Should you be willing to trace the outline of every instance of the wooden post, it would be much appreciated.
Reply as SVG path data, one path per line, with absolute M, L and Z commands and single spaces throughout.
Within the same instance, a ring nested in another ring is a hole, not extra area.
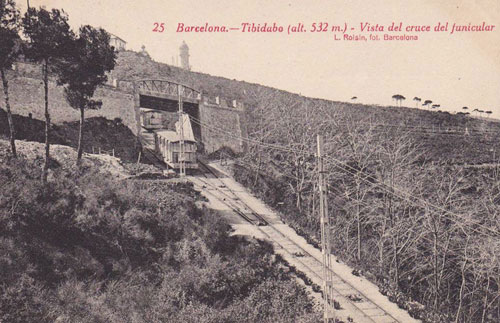
M 99 155 L 101 155 L 101 147 L 99 147 L 98 150 Z
M 318 184 L 320 195 L 320 212 L 321 234 L 321 240 L 323 264 L 323 276 L 324 282 L 323 287 L 324 315 L 324 323 L 328 323 L 332 315 L 332 308 L 330 304 L 333 300 L 332 296 L 333 292 L 332 286 L 333 276 L 332 272 L 330 268 L 331 264 L 330 230 L 328 211 L 327 190 L 324 174 L 323 156 L 323 137 L 320 135 L 317 136 L 317 148 L 318 172 Z
M 179 116 L 179 151 L 179 162 L 180 170 L 179 168 L 180 177 L 184 177 L 186 175 L 185 160 L 185 144 L 184 140 L 183 117 L 183 99 L 182 97 L 183 93 L 183 89 L 182 85 L 178 85 L 178 102 L 179 108 L 178 112 Z
M 140 163 L 142 151 L 139 151 L 139 153 L 137 163 L 138 165 Z

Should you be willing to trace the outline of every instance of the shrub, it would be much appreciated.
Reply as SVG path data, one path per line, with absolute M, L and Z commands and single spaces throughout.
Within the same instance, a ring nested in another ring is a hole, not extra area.
M 195 203 L 200 197 L 191 184 L 135 181 L 119 181 L 103 175 L 93 168 L 79 169 L 60 168 L 55 170 L 48 186 L 41 186 L 39 168 L 21 158 L 17 160 L 7 158 L 0 165 L 0 182 L 5 183 L 0 189 L 0 271 L 0 322 L 157 322 L 233 322 L 235 317 L 250 314 L 257 319 L 282 322 L 311 312 L 311 303 L 304 291 L 283 272 L 270 244 L 264 242 L 231 236 L 231 227 L 214 211 L 198 208 Z M 259 314 L 255 312 L 260 297 L 266 297 L 265 305 L 275 308 Z M 293 300 L 299 303 L 287 306 Z

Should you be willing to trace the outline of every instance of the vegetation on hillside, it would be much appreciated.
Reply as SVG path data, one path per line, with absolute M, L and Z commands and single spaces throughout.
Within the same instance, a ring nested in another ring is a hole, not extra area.
M 231 235 L 231 227 L 212 211 L 195 206 L 199 196 L 189 184 L 142 181 L 118 181 L 96 173 L 96 169 L 85 167 L 54 168 L 49 179 L 50 186 L 39 183 L 41 169 L 22 157 L 16 159 L 1 150 L 0 177 L 0 270 L 0 321 L 5 322 L 275 322 L 318 322 L 320 318 L 313 310 L 313 306 L 304 289 L 291 278 L 288 268 L 279 257 L 274 255 L 269 244 L 256 240 L 247 240 Z
M 234 177 L 283 214 L 284 220 L 313 241 L 319 241 L 318 195 L 315 133 L 324 135 L 330 212 L 333 221 L 332 244 L 334 253 L 378 283 L 382 291 L 413 314 L 427 322 L 498 322 L 500 312 L 500 262 L 498 256 L 500 252 L 500 172 L 498 167 L 461 166 L 492 160 L 498 144 L 492 145 L 487 134 L 468 136 L 464 134 L 446 135 L 420 131 L 406 127 L 381 127 L 371 119 L 380 115 L 378 111 L 365 115 L 363 110 L 334 109 L 328 104 L 319 104 L 314 100 L 299 102 L 292 99 L 284 102 L 272 99 L 249 111 L 248 152 L 234 162 Z M 428 112 L 446 122 L 460 121 L 462 117 Z

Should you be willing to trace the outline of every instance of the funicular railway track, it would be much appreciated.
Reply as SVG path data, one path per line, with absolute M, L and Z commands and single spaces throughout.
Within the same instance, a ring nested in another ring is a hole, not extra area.
M 323 268 L 321 258 L 314 255 L 306 250 L 299 244 L 290 238 L 241 199 L 212 169 L 202 162 L 199 162 L 200 169 L 203 173 L 204 178 L 198 177 L 194 178 L 195 183 L 203 187 L 207 188 L 206 192 L 228 207 L 247 222 L 253 225 L 276 246 L 295 260 L 303 268 L 306 275 L 312 275 L 318 281 L 323 282 Z M 334 293 L 330 305 L 334 308 L 334 301 L 340 303 L 341 309 L 337 314 L 343 313 L 349 313 L 345 316 L 353 318 L 353 322 L 367 322 L 382 323 L 397 322 L 404 323 L 405 321 L 396 318 L 372 300 L 366 294 L 332 271 L 333 277 L 333 287 Z M 211 180 L 215 180 L 218 184 L 213 183 Z
M 152 164 L 158 168 L 162 170 L 168 169 L 168 168 L 164 161 L 155 154 L 155 152 L 150 149 L 146 148 L 143 148 L 143 158 L 147 160 Z

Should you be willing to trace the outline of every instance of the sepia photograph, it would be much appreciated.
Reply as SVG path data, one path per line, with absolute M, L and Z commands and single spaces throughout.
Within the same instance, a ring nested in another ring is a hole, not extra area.
M 0 0 L 0 323 L 393 323 L 492 323 L 500 321 L 500 2 L 496 0 L 308 0 L 204 0 Z

